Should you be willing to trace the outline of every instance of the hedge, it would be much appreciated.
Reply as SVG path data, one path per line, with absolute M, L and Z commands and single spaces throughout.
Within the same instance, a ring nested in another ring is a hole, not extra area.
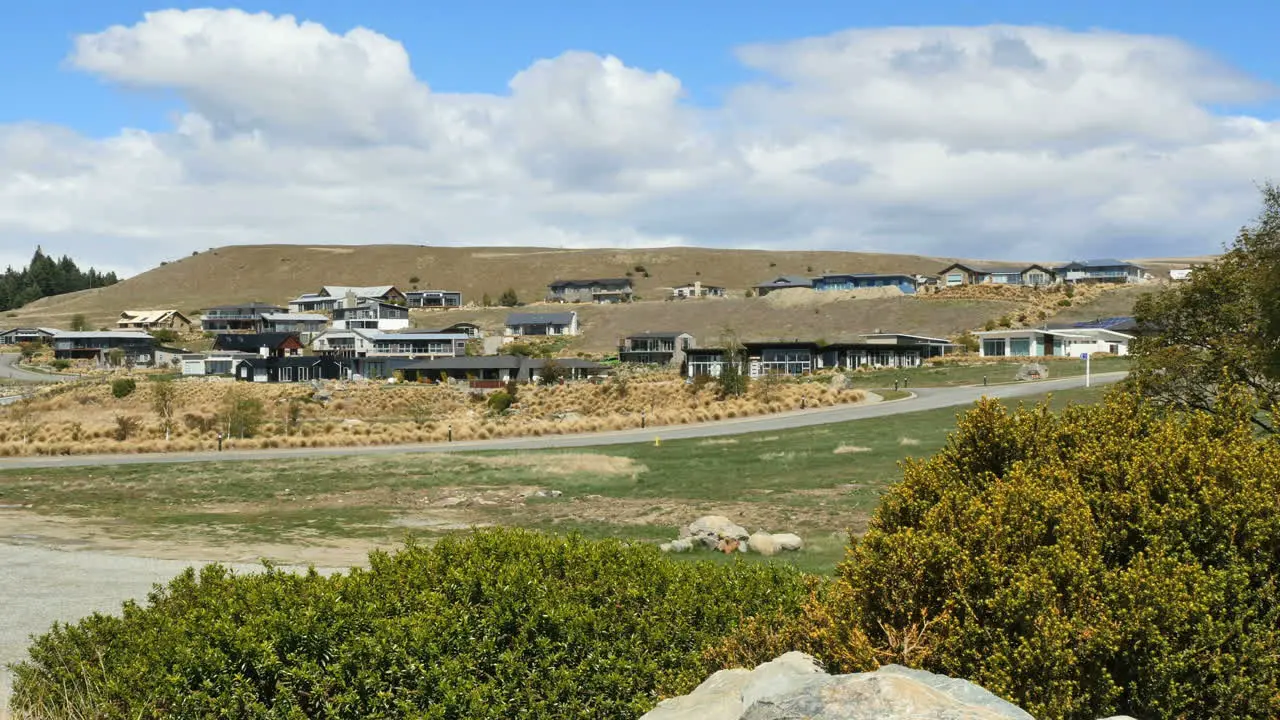
M 687 563 L 665 558 L 652 547 L 496 529 L 442 540 L 432 548 L 411 545 L 394 554 L 372 553 L 370 569 L 329 576 L 269 569 L 259 574 L 236 575 L 217 565 L 187 571 L 152 593 L 145 604 L 126 603 L 120 616 L 96 614 L 72 625 L 59 625 L 33 642 L 26 662 L 15 666 L 13 710 L 44 718 L 234 717 L 239 718 L 636 718 L 665 696 L 687 692 L 704 679 L 703 652 L 753 612 L 795 612 L 804 593 L 802 575 L 783 565 Z

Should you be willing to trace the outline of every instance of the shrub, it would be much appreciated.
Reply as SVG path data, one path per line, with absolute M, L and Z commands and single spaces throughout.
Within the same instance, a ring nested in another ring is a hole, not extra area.
M 229 717 L 638 718 L 662 695 L 689 692 L 707 672 L 698 655 L 748 615 L 788 608 L 794 613 L 805 595 L 799 573 L 781 566 L 679 562 L 666 559 L 654 547 L 550 537 L 524 531 L 497 530 L 444 539 L 430 549 L 414 545 L 394 554 L 372 553 L 369 568 L 328 576 L 271 570 L 256 575 L 234 575 L 220 565 L 188 570 L 152 593 L 145 604 L 126 603 L 121 616 L 94 615 L 72 625 L 59 625 L 33 642 L 27 661 L 15 667 L 12 707 L 19 714 L 99 718 Z
M 86 317 L 82 314 L 74 314 L 70 321 L 70 329 L 73 331 L 85 331 L 89 329 L 89 325 Z
M 500 414 L 506 412 L 512 404 L 513 400 L 511 396 L 505 391 L 498 391 L 489 395 L 487 401 L 487 405 L 490 411 L 496 414 Z
M 858 670 L 891 660 L 971 680 L 1020 705 L 1038 718 L 1095 718 L 1119 713 L 1145 718 L 1280 717 L 1280 598 L 1275 579 L 1280 573 L 1280 518 L 1274 510 L 1280 491 L 1280 443 L 1255 437 L 1250 418 L 1258 411 L 1233 391 L 1218 397 L 1216 413 L 1165 414 L 1130 394 L 1113 393 L 1099 406 L 1072 407 L 1055 416 L 1043 406 L 1012 411 L 989 399 L 965 415 L 938 456 L 905 464 L 904 480 L 886 494 L 864 538 L 853 541 L 834 585 L 810 600 L 815 612 L 757 620 L 718 650 L 720 661 L 750 656 L 750 644 L 788 643 L 814 652 L 835 670 Z
M 501 294 L 498 299 L 498 304 L 502 306 L 513 307 L 518 306 L 520 302 L 516 293 L 513 288 L 509 288 Z
M 28 360 L 35 356 L 39 349 L 37 345 L 33 343 L 19 343 L 19 349 L 20 355 L 23 360 Z
M 548 359 L 544 365 L 539 376 L 540 384 L 547 385 L 555 385 L 561 383 L 569 377 L 569 370 L 556 361 Z
M 1072 304 L 1072 300 L 1064 298 L 1057 301 L 1057 306 L 1062 307 L 1070 307 Z
M 159 342 L 162 343 L 171 343 L 175 342 L 179 339 L 179 335 L 175 330 L 167 328 L 161 328 L 150 331 L 151 336 Z
M 228 436 L 244 438 L 251 437 L 256 434 L 264 421 L 265 415 L 263 404 L 260 400 L 237 388 L 232 388 L 225 396 L 223 406 L 223 421 L 226 425 Z
M 135 380 L 131 378 L 119 378 L 112 381 L 111 386 L 111 391 L 114 398 L 122 399 L 130 395 L 135 391 L 137 386 Z
M 55 359 L 51 364 L 52 368 L 58 371 L 64 371 L 70 368 L 71 364 L 68 360 L 62 359 Z
M 113 436 L 115 440 L 123 442 L 133 436 L 140 427 L 140 421 L 135 417 L 131 416 L 117 415 L 114 419 L 116 426 L 113 432 Z

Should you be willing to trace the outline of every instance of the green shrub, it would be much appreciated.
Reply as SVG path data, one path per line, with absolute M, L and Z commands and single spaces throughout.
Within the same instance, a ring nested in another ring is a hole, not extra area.
M 176 342 L 179 338 L 177 331 L 169 328 L 161 328 L 150 331 L 151 336 L 159 342 L 162 343 L 171 343 Z
M 55 359 L 51 364 L 52 368 L 58 371 L 63 371 L 70 368 L 71 364 L 68 360 L 62 359 Z
M 111 390 L 113 397 L 120 399 L 124 398 L 132 394 L 136 389 L 136 381 L 131 378 L 119 378 L 112 381 L 111 386 Z
M 834 586 L 814 596 L 811 612 L 756 621 L 718 650 L 720 662 L 752 659 L 750 648 L 788 644 L 814 652 L 836 670 L 858 670 L 889 660 L 972 680 L 1043 718 L 1096 718 L 1120 713 L 1148 719 L 1280 717 L 1280 512 L 1280 442 L 1256 437 L 1249 420 L 1258 409 L 1232 393 L 1218 398 L 1215 414 L 1166 414 L 1129 394 L 1114 393 L 1100 406 L 1072 407 L 1055 416 L 1044 406 L 1010 411 L 994 400 L 983 401 L 963 418 L 943 449 L 932 459 L 907 462 L 903 481 L 886 493 L 865 537 L 853 542 Z
M 505 391 L 496 391 L 488 396 L 487 403 L 489 410 L 496 414 L 500 414 L 508 410 L 513 401 L 512 397 Z
M 32 643 L 27 661 L 14 667 L 13 710 L 59 718 L 264 717 L 583 718 L 636 719 L 665 695 L 688 692 L 705 678 L 699 654 L 749 614 L 797 607 L 805 592 L 799 573 L 780 565 L 686 563 L 665 558 L 654 547 L 550 537 L 525 531 L 497 530 L 444 539 L 430 549 L 412 546 L 394 554 L 372 553 L 370 569 L 329 576 L 274 571 L 237 577 L 218 565 L 184 572 L 140 605 L 127 602 L 120 617 L 96 614 L 72 625 L 58 625 Z

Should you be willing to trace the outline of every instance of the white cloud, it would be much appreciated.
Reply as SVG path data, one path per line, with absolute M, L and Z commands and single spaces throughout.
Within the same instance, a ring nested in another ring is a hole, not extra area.
M 312 22 L 230 10 L 163 11 L 74 40 L 69 65 L 123 88 L 172 92 L 186 108 L 164 133 L 125 129 L 99 140 L 35 122 L 0 127 L 0 247 L 35 244 L 130 270 L 211 245 L 259 242 L 386 242 L 581 246 L 682 244 L 867 249 L 979 257 L 1061 258 L 1091 255 L 1197 254 L 1213 250 L 1255 212 L 1256 189 L 1280 162 L 1280 124 L 1269 118 L 1223 116 L 1210 108 L 1267 99 L 1272 89 L 1176 39 L 1034 27 L 886 28 L 738 48 L 738 58 L 761 77 L 732 91 L 723 107 L 694 108 L 674 74 L 628 66 L 620 58 L 570 51 L 516 71 L 503 95 L 435 93 L 414 71 L 402 44 L 363 27 L 340 34 Z

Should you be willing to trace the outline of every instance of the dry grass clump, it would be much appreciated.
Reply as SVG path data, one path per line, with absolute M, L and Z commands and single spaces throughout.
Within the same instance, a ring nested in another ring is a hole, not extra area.
M 599 383 L 573 383 L 551 386 L 519 385 L 516 401 L 508 411 L 495 415 L 485 402 L 487 396 L 459 385 L 328 382 L 320 392 L 310 385 L 274 385 L 239 383 L 224 379 L 190 378 L 177 380 L 175 419 L 168 440 L 151 406 L 150 382 L 142 379 L 136 391 L 125 398 L 113 398 L 108 381 L 90 379 L 51 388 L 29 401 L 0 410 L 0 456 L 185 451 L 216 449 L 218 433 L 227 429 L 226 404 L 230 393 L 245 394 L 261 403 L 264 417 L 254 437 L 225 437 L 223 449 L 285 448 L 442 442 L 451 435 L 455 441 L 627 430 L 640 427 L 642 420 L 652 427 L 739 418 L 793 409 L 862 401 L 866 395 L 860 390 L 832 390 L 824 384 L 786 381 L 771 384 L 768 393 L 753 392 L 743 397 L 719 399 L 713 386 L 693 387 L 668 372 L 650 371 Z M 121 417 L 131 419 L 127 434 L 120 432 Z
M 872 450 L 871 448 L 862 446 L 844 445 L 842 444 L 833 450 L 833 454 L 846 454 L 868 452 Z

